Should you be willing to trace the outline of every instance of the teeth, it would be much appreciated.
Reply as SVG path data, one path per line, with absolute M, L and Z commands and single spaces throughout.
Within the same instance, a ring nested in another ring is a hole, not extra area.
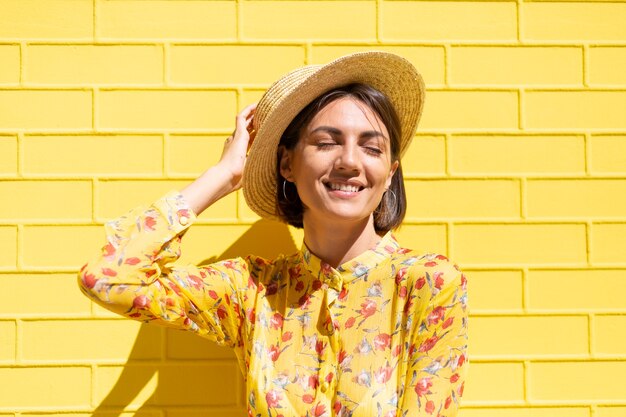
M 339 184 L 329 183 L 329 187 L 334 190 L 346 191 L 349 192 L 357 192 L 359 191 L 359 187 L 345 184 Z

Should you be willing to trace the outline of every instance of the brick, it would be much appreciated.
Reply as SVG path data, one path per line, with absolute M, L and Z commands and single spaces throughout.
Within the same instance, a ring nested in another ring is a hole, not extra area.
M 518 101 L 516 92 L 502 91 L 450 91 L 428 91 L 423 114 L 420 123 L 420 129 L 498 129 L 518 129 Z
M 626 112 L 626 92 L 620 91 L 527 91 L 522 102 L 526 128 L 542 128 L 581 129 L 592 128 L 605 129 L 626 127 L 626 120 L 623 116 Z
M 528 305 L 529 309 L 548 310 L 579 310 L 583 312 L 591 310 L 601 310 L 626 309 L 626 300 L 621 295 L 626 289 L 626 270 L 598 270 L 586 269 L 584 270 L 530 270 L 527 277 L 528 293 Z
M 522 363 L 488 363 L 472 362 L 470 374 L 465 384 L 465 390 L 463 396 L 463 405 L 470 405 L 474 403 L 487 401 L 492 402 L 519 402 L 523 400 L 524 396 L 524 372 Z
M 14 321 L 0 321 L 0 363 L 8 362 L 12 362 L 15 360 L 16 342 L 16 325 Z M 0 274 L 0 278 L 2 277 Z
M 20 64 L 21 60 L 20 55 L 20 47 L 17 45 L 0 45 L 0 62 L 2 62 L 2 66 L 0 66 L 0 84 L 17 84 L 20 80 Z
M 261 220 L 261 217 L 251 210 L 248 206 L 243 195 L 243 193 L 240 189 L 238 192 L 238 218 L 247 222 L 255 222 Z
M 31 45 L 26 48 L 27 60 L 24 78 L 26 82 L 38 84 L 70 84 L 74 85 L 87 84 L 161 84 L 163 80 L 163 55 L 161 47 L 153 45 Z
M 605 402 L 622 401 L 624 397 L 624 388 L 622 384 L 615 382 L 621 380 L 626 370 L 626 361 L 573 361 L 571 362 L 539 362 L 530 364 L 528 390 L 528 396 L 531 401 L 551 401 L 585 403 L 592 401 L 601 401 Z
M 586 245 L 585 226 L 581 224 L 462 224 L 453 226 L 452 233 L 452 249 L 451 253 L 459 264 L 521 264 L 536 265 L 560 263 L 580 264 L 586 262 Z
M 17 158 L 17 141 L 16 137 L 12 136 L 0 136 L 0 175 L 15 175 L 17 172 L 18 165 Z
M 592 46 L 589 48 L 588 61 L 588 77 L 590 85 L 622 85 L 626 84 L 626 75 L 622 70 L 626 65 L 626 47 L 614 47 Z
M 269 85 L 285 73 L 303 65 L 305 61 L 305 50 L 300 46 L 263 46 L 241 45 L 214 45 L 206 46 L 184 45 L 173 45 L 170 52 L 171 81 L 180 84 L 224 84 L 229 85 L 252 84 L 265 84 Z M 254 70 L 250 70 L 253 66 Z
M 24 40 L 24 39 L 41 38 L 48 40 L 73 38 L 74 39 L 91 39 L 93 35 L 93 2 L 89 0 L 3 0 L 2 12 L 0 16 L 0 39 L 4 38 Z
M 626 315 L 601 315 L 595 317 L 594 324 L 594 331 L 593 352 L 597 354 L 618 355 L 622 355 L 626 350 L 626 340 L 623 336 L 626 332 Z
M 163 129 L 187 130 L 210 129 L 231 129 L 236 112 L 236 97 L 234 92 L 222 91 L 149 90 L 102 90 L 99 95 L 98 106 L 99 112 L 97 116 L 98 126 L 105 129 L 142 129 L 146 130 Z
M 113 175 L 162 174 L 163 146 L 163 140 L 161 136 L 121 135 L 117 136 L 107 135 L 71 135 L 33 136 L 25 135 L 23 142 L 23 172 L 34 174 L 85 175 Z M 49 157 L 55 155 L 54 159 Z
M 519 182 L 510 180 L 458 180 L 443 179 L 441 180 L 411 180 L 405 182 L 408 201 L 420 202 L 420 204 L 409 205 L 407 209 L 407 217 L 414 218 L 449 218 L 520 217 L 520 187 Z
M 592 172 L 601 173 L 626 173 L 626 136 L 592 136 L 590 140 L 590 167 Z
M 577 47 L 506 46 L 459 46 L 450 48 L 450 68 L 449 83 L 454 84 L 500 85 L 575 85 L 582 86 L 583 76 L 582 70 L 583 64 L 581 48 Z
M 449 2 L 445 1 L 419 2 L 383 2 L 381 6 L 381 37 L 385 40 L 409 40 L 413 41 L 417 39 L 440 40 L 513 40 L 517 38 L 516 9 L 514 4 L 503 2 Z
M 17 228 L 12 226 L 0 226 L 0 268 L 15 268 L 17 263 Z
M 557 217 L 561 218 L 574 217 L 584 217 L 588 218 L 601 217 L 623 217 L 626 212 L 626 180 L 614 179 L 595 179 L 553 180 L 549 179 L 541 180 L 528 179 L 526 193 L 527 205 L 527 210 L 529 217 Z
M 588 321 L 586 317 L 570 316 L 545 317 L 539 316 L 501 316 L 499 317 L 471 317 L 471 323 L 473 340 L 471 349 L 474 357 L 508 357 L 549 356 L 582 355 L 588 353 Z
M 128 0 L 126 1 L 106 1 L 98 4 L 97 28 L 97 36 L 108 39 L 196 39 L 203 40 L 210 39 L 234 39 L 236 35 L 236 6 L 234 1 L 196 1 Z
M 240 370 L 236 362 L 206 365 L 190 364 L 173 364 L 160 367 L 159 372 L 159 393 L 156 401 L 158 405 L 180 405 L 184 406 L 195 405 L 236 405 L 238 395 L 237 382 L 240 378 Z M 184 383 L 180 381 L 190 381 L 194 381 L 193 384 Z M 219 374 L 219 378 L 214 377 Z
M 519 7 L 522 15 L 520 32 L 523 40 L 563 40 L 567 41 L 580 40 L 588 41 L 601 40 L 614 40 L 621 41 L 626 38 L 626 28 L 623 23 L 626 19 L 626 4 L 620 3 L 530 3 L 526 2 Z
M 159 372 L 160 368 L 157 364 L 146 364 L 128 363 L 123 366 L 97 366 L 94 373 L 94 403 L 99 404 L 104 404 L 108 407 L 118 406 L 124 408 L 147 406 L 155 404 L 155 395 L 161 391 Z M 130 396 L 128 387 L 132 387 L 132 393 Z
M 253 103 L 257 103 L 262 97 L 265 91 L 264 89 L 244 89 L 240 96 L 240 106 L 239 110 L 242 110 L 246 106 Z
M 180 191 L 191 182 L 188 180 L 182 181 L 102 181 L 98 189 L 98 198 L 99 204 L 96 212 L 98 217 L 107 219 L 116 218 L 124 214 L 134 207 L 141 205 L 148 205 L 155 201 L 169 191 L 174 189 Z M 234 219 L 236 216 L 236 198 L 235 194 L 231 194 L 219 200 L 207 209 L 201 214 L 200 218 L 204 220 L 221 219 Z
M 448 162 L 450 171 L 456 173 L 476 173 L 503 174 L 507 175 L 512 174 L 583 173 L 585 169 L 585 145 L 583 136 L 513 136 L 453 135 L 448 141 Z
M 397 54 L 403 57 L 412 63 L 418 70 L 424 79 L 427 86 L 438 85 L 445 84 L 445 63 L 444 50 L 441 46 L 385 45 L 368 46 L 354 45 L 313 45 L 311 55 L 311 64 L 324 64 L 329 62 L 344 55 L 356 52 L 363 52 L 373 50 L 380 51 L 384 51 Z
M 227 135 L 171 135 L 166 139 L 168 150 L 166 165 L 170 174 L 181 174 L 198 176 L 207 169 L 217 163 L 221 157 L 222 152 Z
M 33 317 L 80 315 L 89 315 L 91 308 L 91 302 L 85 297 L 80 297 L 76 283 L 76 274 L 59 274 L 47 273 L 45 274 L 0 274 L 0 286 L 3 290 L 0 294 L 0 317 L 28 316 Z
M 188 332 L 170 328 L 165 328 L 166 346 L 166 355 L 168 359 L 202 359 L 206 360 L 215 359 L 233 361 L 237 360 L 233 350 L 229 348 L 219 346 L 213 342 L 198 336 L 198 335 Z
M 11 180 L 7 181 L 0 181 L 0 196 L 11 196 L 11 204 L 0 204 L 0 219 L 23 219 L 27 220 L 44 219 L 75 219 L 80 218 L 85 219 L 91 217 L 91 184 L 86 181 L 50 181 Z
M 70 267 L 76 269 L 80 268 L 87 261 L 100 253 L 100 248 L 106 243 L 103 226 L 25 226 L 23 232 L 23 263 L 25 267 L 41 268 Z M 76 296 L 81 295 L 77 290 Z
M 590 417 L 590 410 L 586 407 L 568 407 L 564 406 L 554 407 L 499 407 L 489 406 L 489 408 L 463 408 L 459 413 L 459 417 Z
M 404 176 L 427 174 L 444 174 L 446 167 L 446 147 L 444 137 L 439 136 L 418 135 L 414 139 L 402 158 L 402 167 Z
M 307 2 L 293 1 L 246 1 L 241 4 L 242 33 L 245 38 L 278 39 L 292 40 L 297 39 L 356 39 L 360 40 L 375 39 L 376 35 L 376 6 L 374 2 L 368 1 L 320 1 L 312 0 Z
M 160 351 L 161 329 L 155 326 L 149 326 L 130 320 L 42 320 L 34 321 L 26 320 L 22 325 L 22 357 L 24 361 L 49 362 L 68 361 L 115 360 L 123 362 L 129 360 L 156 359 L 160 358 Z M 62 334 L 66 337 L 57 337 Z
M 621 417 L 626 415 L 626 407 L 622 406 L 606 406 L 608 407 L 598 406 L 594 414 L 594 417 Z
M 394 230 L 394 234 L 401 246 L 415 250 L 422 253 L 438 253 L 443 254 L 447 253 L 447 237 L 446 226 L 442 224 L 411 224 L 403 223 L 399 229 Z
M 468 286 L 472 312 L 484 311 L 521 310 L 522 306 L 522 275 L 520 271 L 473 271 L 465 272 L 471 282 Z
M 46 90 L 0 90 L 0 113 L 2 117 L 0 121 L 0 129 L 48 129 L 52 130 L 65 129 L 86 129 L 92 127 L 92 103 L 91 92 L 85 91 L 60 90 L 56 91 Z
M 90 402 L 91 374 L 89 367 L 18 367 L 14 368 L 0 368 L 0 380 L 12 382 L 8 384 L 3 384 L 3 388 L 0 392 L 0 402 L 3 408 L 16 409 L 28 409 L 44 405 L 48 408 L 55 407 L 88 407 Z
M 626 251 L 623 250 L 626 246 L 626 224 L 612 223 L 601 223 L 597 224 L 593 224 L 591 230 L 591 245 L 590 259 L 592 263 L 626 263 Z

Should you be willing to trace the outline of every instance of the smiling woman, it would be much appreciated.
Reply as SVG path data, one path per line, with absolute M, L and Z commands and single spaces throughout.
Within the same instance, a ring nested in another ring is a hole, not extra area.
M 413 137 L 424 102 L 424 83 L 414 67 L 400 56 L 380 52 L 351 54 L 323 66 L 308 66 L 289 73 L 271 86 L 257 105 L 247 106 L 237 117 L 235 133 L 226 141 L 220 162 L 179 192 L 173 189 L 151 205 L 139 207 L 106 224 L 108 244 L 80 270 L 78 281 L 84 293 L 106 308 L 133 319 L 190 331 L 235 350 L 246 383 L 248 415 L 253 416 L 355 416 L 456 416 L 467 371 L 467 280 L 457 265 L 442 254 L 418 252 L 402 247 L 391 233 L 403 220 L 406 205 L 400 160 Z M 251 254 L 204 266 L 184 266 L 173 263 L 179 258 L 182 237 L 205 208 L 242 185 L 247 204 L 262 217 L 288 222 L 305 230 L 301 250 L 269 260 Z

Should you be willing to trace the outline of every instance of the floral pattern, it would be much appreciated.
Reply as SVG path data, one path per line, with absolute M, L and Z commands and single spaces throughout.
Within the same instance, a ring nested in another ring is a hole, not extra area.
M 205 266 L 175 264 L 181 253 L 181 241 L 186 231 L 197 219 L 182 195 L 174 189 L 149 206 L 139 206 L 105 225 L 107 242 L 100 253 L 82 267 L 78 275 L 80 289 L 97 303 L 117 313 L 136 320 L 187 330 L 234 349 L 246 382 L 248 415 L 253 416 L 361 417 L 422 416 L 452 417 L 457 414 L 468 366 L 467 351 L 467 280 L 457 265 L 443 255 L 431 253 L 421 254 L 401 247 L 390 232 L 372 249 L 336 268 L 324 263 L 303 245 L 298 253 L 269 260 L 254 256 L 240 257 Z

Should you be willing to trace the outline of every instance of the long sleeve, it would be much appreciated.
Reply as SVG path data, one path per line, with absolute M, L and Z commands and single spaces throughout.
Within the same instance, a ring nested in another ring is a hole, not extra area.
M 428 416 L 453 417 L 457 415 L 468 366 L 467 354 L 468 328 L 467 295 L 467 279 L 456 265 L 441 255 L 431 262 L 431 266 L 417 276 L 414 289 L 418 291 L 415 303 L 425 307 L 417 308 L 416 319 L 413 323 L 412 339 L 408 351 L 408 364 L 405 387 L 402 404 L 402 416 Z
M 136 207 L 124 215 L 105 224 L 106 242 L 99 254 L 84 265 L 78 274 L 78 284 L 83 293 L 100 305 L 116 313 L 132 319 L 191 331 L 221 345 L 233 347 L 242 346 L 246 323 L 242 303 L 249 277 L 247 264 L 243 259 L 238 258 L 201 267 L 192 265 L 181 266 L 173 264 L 180 256 L 181 240 L 187 230 L 198 218 L 178 191 L 172 190 L 150 205 Z

